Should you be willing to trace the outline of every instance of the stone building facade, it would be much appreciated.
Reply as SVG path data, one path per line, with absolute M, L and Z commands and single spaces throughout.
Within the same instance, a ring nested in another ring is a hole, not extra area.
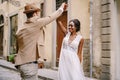
M 40 17 L 48 16 L 49 15 L 53 12 L 59 7 L 62 2 L 66 2 L 68 4 L 68 8 L 67 12 L 65 12 L 63 17 L 65 17 L 66 21 L 64 20 L 62 20 L 66 22 L 66 27 L 70 19 L 76 18 L 80 20 L 81 22 L 81 33 L 83 36 L 85 40 L 83 51 L 83 65 L 85 73 L 86 76 L 90 76 L 90 64 L 92 60 L 90 60 L 90 44 L 89 46 L 90 40 L 90 20 L 89 22 L 90 14 L 89 0 L 75 0 L 77 1 L 71 0 L 0 0 L 0 57 L 4 57 L 5 58 L 11 54 L 17 53 L 16 52 L 16 44 L 15 33 L 18 27 L 21 27 L 26 19 L 25 13 L 24 15 L 23 13 L 25 4 L 28 3 L 36 3 L 36 5 L 42 9 L 42 12 L 40 13 Z M 56 55 L 57 57 L 57 52 L 56 45 L 58 39 L 56 38 L 58 30 L 56 26 L 59 26 L 55 23 L 57 22 L 55 20 L 54 22 L 46 26 L 45 31 L 45 36 L 46 34 L 45 41 L 45 53 L 48 54 L 48 59 L 46 63 L 47 63 L 46 65 L 51 68 L 56 69 L 57 60 Z
M 118 58 L 120 51 L 120 36 L 119 38 L 120 31 L 119 33 L 120 27 L 120 22 L 119 24 L 120 18 L 120 1 L 118 0 L 92 0 L 92 18 L 93 28 L 92 26 L 93 32 L 93 77 L 94 77 L 101 80 L 120 80 L 120 78 L 118 77 L 120 70 L 120 68 L 118 68 L 120 65 L 118 62 L 120 61 L 120 59 Z
M 99 80 L 120 80 L 119 75 L 120 77 L 120 67 L 119 69 L 120 63 L 120 57 L 119 59 L 120 53 L 120 35 L 119 37 L 120 31 L 120 22 L 119 24 L 120 18 L 120 0 L 75 0 L 25 0 L 0 0 L 0 57 L 6 57 L 12 53 L 16 53 L 15 39 L 14 35 L 18 27 L 22 26 L 25 20 L 26 20 L 26 16 L 23 13 L 25 4 L 34 2 L 38 4 L 36 5 L 41 8 L 42 12 L 40 13 L 41 17 L 47 16 L 57 9 L 57 6 L 58 8 L 63 1 L 67 2 L 69 6 L 67 12 L 63 14 L 65 15 L 63 17 L 67 18 L 66 19 L 66 26 L 70 19 L 77 18 L 81 21 L 81 33 L 83 36 L 85 40 L 83 51 L 83 65 L 84 71 L 86 76 L 98 79 Z M 48 65 L 53 69 L 55 69 L 57 60 L 56 55 L 57 57 L 57 51 L 56 46 L 57 40 L 56 35 L 57 37 L 57 25 L 55 20 L 54 22 L 46 26 L 46 33 L 45 44 L 46 50 L 45 50 L 48 55 Z

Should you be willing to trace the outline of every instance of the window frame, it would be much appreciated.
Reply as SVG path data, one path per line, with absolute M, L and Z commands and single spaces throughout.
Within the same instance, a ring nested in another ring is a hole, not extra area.
M 16 37 L 12 36 L 15 35 L 16 32 L 18 28 L 18 20 L 18 14 L 15 14 L 9 17 L 10 21 L 10 35 L 9 39 L 10 37 L 9 50 L 9 54 L 13 54 L 17 53 L 17 44 Z M 15 18 L 13 17 L 17 17 L 16 20 L 17 18 L 16 22 L 17 20 L 17 24 L 15 25 L 16 27 L 15 31 L 13 33 L 12 28 L 13 28 L 12 25 L 12 18 Z M 13 40 L 13 37 L 15 41 L 11 41 Z M 15 43 L 14 45 L 13 47 L 13 43 Z

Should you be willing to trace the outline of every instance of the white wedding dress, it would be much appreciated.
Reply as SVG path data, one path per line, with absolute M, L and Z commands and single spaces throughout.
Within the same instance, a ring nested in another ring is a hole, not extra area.
M 69 37 L 70 37 L 70 33 L 69 33 L 64 37 L 61 49 L 60 59 L 59 64 L 58 76 L 58 80 L 85 80 L 85 79 L 82 66 L 81 67 L 80 61 L 77 55 L 78 50 L 78 46 L 80 41 L 82 37 L 81 35 L 77 34 L 76 38 L 70 43 L 68 43 Z

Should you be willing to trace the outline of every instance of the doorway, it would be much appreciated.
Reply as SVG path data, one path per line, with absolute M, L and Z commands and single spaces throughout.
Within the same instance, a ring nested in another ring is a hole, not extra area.
M 65 35 L 60 28 L 57 21 L 56 20 L 57 25 L 57 29 L 55 30 L 57 30 L 56 35 L 57 33 L 56 38 L 56 46 L 57 44 L 56 49 L 56 61 L 55 59 L 56 63 L 56 67 L 58 67 L 59 61 L 60 53 L 62 42 L 63 39 Z M 67 11 L 63 12 L 62 14 L 58 19 L 58 20 L 62 21 L 64 26 L 67 28 L 67 18 L 68 20 L 67 15 Z M 69 3 L 68 2 L 68 0 L 56 0 L 56 11 L 60 6 L 63 2 Z
M 57 40 L 56 45 L 57 43 L 56 52 L 56 67 L 58 67 L 60 54 L 62 43 L 62 41 L 65 35 L 60 28 L 58 24 L 58 21 L 57 23 Z M 63 13 L 58 19 L 58 20 L 62 21 L 64 26 L 67 28 L 67 12 L 68 11 L 64 12 Z

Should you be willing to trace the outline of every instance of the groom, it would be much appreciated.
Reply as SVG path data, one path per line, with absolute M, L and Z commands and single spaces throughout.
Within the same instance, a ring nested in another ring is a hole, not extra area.
M 16 31 L 18 46 L 18 53 L 16 57 L 15 58 L 15 65 L 19 68 L 17 69 L 21 72 L 21 76 L 23 80 L 38 80 L 37 71 L 38 71 L 38 67 L 37 62 L 38 58 L 46 59 L 44 51 L 44 39 L 45 35 L 43 34 L 44 30 L 44 26 L 50 23 L 60 16 L 63 12 L 64 11 L 65 11 L 67 7 L 65 3 L 62 3 L 62 4 L 59 9 L 49 16 L 44 18 L 39 18 L 39 14 L 41 14 L 38 12 L 42 11 L 34 4 L 27 4 L 25 7 L 25 11 L 22 13 L 25 13 L 27 17 L 27 20 L 22 27 L 18 28 L 17 33 Z M 40 53 L 38 53 L 38 39 L 41 39 L 39 40 L 40 48 Z

